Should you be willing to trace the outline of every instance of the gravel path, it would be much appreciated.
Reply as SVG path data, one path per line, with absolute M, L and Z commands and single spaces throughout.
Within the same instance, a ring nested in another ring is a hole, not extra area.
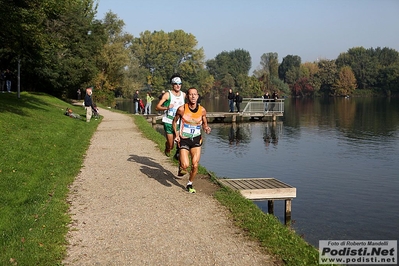
M 185 191 L 184 187 L 187 181 L 187 177 L 181 180 L 174 179 L 178 169 L 167 157 L 162 154 L 153 142 L 143 137 L 135 125 L 130 115 L 116 113 L 105 109 L 100 109 L 100 113 L 104 117 L 93 137 L 85 158 L 83 168 L 70 189 L 69 200 L 71 204 L 70 212 L 73 222 L 67 237 L 69 242 L 66 259 L 62 262 L 66 265 L 243 265 L 275 265 L 273 260 L 258 244 L 247 239 L 239 228 L 234 226 L 227 211 L 212 197 L 199 191 L 195 195 Z

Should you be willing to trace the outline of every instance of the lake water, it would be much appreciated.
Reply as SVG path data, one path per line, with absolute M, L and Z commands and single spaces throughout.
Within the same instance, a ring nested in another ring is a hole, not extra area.
M 211 123 L 212 133 L 205 136 L 200 164 L 220 177 L 234 178 L 253 177 L 274 177 L 297 188 L 297 196 L 292 202 L 292 211 L 293 229 L 307 241 L 317 247 L 319 240 L 343 239 L 352 240 L 399 240 L 399 100 L 379 98 L 340 99 L 285 99 L 285 115 L 274 122 Z M 214 99 L 201 102 L 208 111 L 225 111 L 229 108 L 225 100 Z M 283 222 L 284 201 L 275 201 L 274 213 Z M 129 101 L 118 104 L 119 109 L 132 112 Z M 267 201 L 256 201 L 258 207 L 267 212 Z

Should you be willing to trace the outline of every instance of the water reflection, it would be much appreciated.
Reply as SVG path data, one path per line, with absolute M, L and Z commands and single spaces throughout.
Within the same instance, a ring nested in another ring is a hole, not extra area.
M 241 127 L 236 123 L 232 123 L 231 127 L 230 125 L 229 136 L 229 143 L 230 145 L 234 144 L 237 145 L 242 141 L 244 137 L 242 133 L 241 132 Z M 248 136 L 245 137 L 248 138 Z
M 274 145 L 277 145 L 278 143 L 279 135 L 283 134 L 282 133 L 282 122 L 279 123 L 275 122 L 265 122 L 265 129 L 264 136 L 263 138 L 266 146 L 269 146 L 270 143 Z

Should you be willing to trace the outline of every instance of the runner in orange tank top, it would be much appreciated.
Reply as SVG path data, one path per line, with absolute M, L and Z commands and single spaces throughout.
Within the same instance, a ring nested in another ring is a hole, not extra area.
M 202 141 L 201 132 L 202 128 L 208 135 L 212 129 L 208 126 L 206 116 L 206 109 L 197 103 L 198 97 L 198 92 L 196 88 L 190 88 L 187 92 L 188 101 L 189 102 L 178 108 L 172 124 L 173 129 L 175 133 L 175 141 L 178 143 L 180 151 L 179 166 L 178 176 L 182 176 L 187 173 L 187 169 L 190 165 L 190 161 L 189 156 L 191 156 L 191 170 L 186 188 L 191 194 L 196 192 L 192 185 L 198 170 L 199 161 L 200 161 Z M 180 131 L 177 126 L 179 120 L 181 120 L 180 127 Z

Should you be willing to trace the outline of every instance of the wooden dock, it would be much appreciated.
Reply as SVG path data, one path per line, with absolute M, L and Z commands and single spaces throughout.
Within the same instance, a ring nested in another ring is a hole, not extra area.
M 222 112 L 207 112 L 207 118 L 208 122 L 225 122 L 225 118 L 229 118 L 228 120 L 232 122 L 237 122 L 238 120 L 242 120 L 241 121 L 245 118 L 249 118 L 256 119 L 261 121 L 265 120 L 269 120 L 276 121 L 277 117 L 281 117 L 283 116 L 283 112 L 242 112 L 238 113 Z
M 251 119 L 261 121 L 271 120 L 272 121 L 276 121 L 277 117 L 282 117 L 284 113 L 280 112 L 244 112 L 237 113 L 223 112 L 207 112 L 207 120 L 209 123 L 213 122 L 217 123 L 218 122 L 224 123 L 226 119 L 231 122 L 234 123 L 238 121 L 242 121 L 245 119 Z M 150 115 L 144 115 L 147 119 L 151 119 L 152 124 L 156 124 L 158 121 L 162 120 L 163 115 L 152 114 Z
M 238 191 L 246 198 L 252 200 L 268 200 L 268 213 L 274 214 L 274 200 L 285 200 L 285 218 L 284 218 L 286 226 L 290 226 L 291 222 L 291 203 L 292 199 L 296 197 L 296 188 L 289 185 L 278 180 L 274 178 L 244 178 L 240 179 L 219 179 L 219 182 L 226 186 Z

